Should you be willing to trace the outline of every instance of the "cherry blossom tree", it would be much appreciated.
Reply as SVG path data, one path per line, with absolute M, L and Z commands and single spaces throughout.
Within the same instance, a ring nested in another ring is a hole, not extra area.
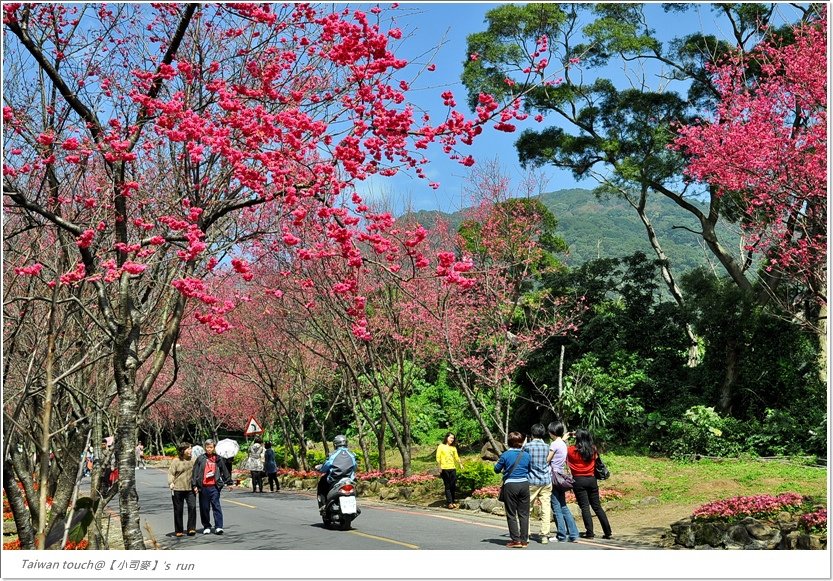
M 4 62 L 4 210 L 36 220 L 40 226 L 74 242 L 72 262 L 64 272 L 43 271 L 36 255 L 15 266 L 38 281 L 44 295 L 54 285 L 71 286 L 95 301 L 86 315 L 106 334 L 112 351 L 112 372 L 118 398 L 119 494 L 122 531 L 127 549 L 143 549 L 133 468 L 139 416 L 174 347 L 188 300 L 200 305 L 193 316 L 219 334 L 231 328 L 226 316 L 237 300 L 211 294 L 204 280 L 229 257 L 236 277 L 251 277 L 250 264 L 261 255 L 275 253 L 341 260 L 354 272 L 339 284 L 347 286 L 364 264 L 359 244 L 366 235 L 385 245 L 388 217 L 370 215 L 353 185 L 373 175 L 390 176 L 405 170 L 425 179 L 426 152 L 433 143 L 466 166 L 474 161 L 461 150 L 498 116 L 497 130 L 511 130 L 520 102 L 503 107 L 486 94 L 472 120 L 457 111 L 451 91 L 439 97 L 449 109 L 446 118 L 435 123 L 408 104 L 409 83 L 404 74 L 409 63 L 394 54 L 403 31 L 391 25 L 380 8 L 334 12 L 304 4 L 152 4 L 75 5 L 5 3 L 2 10 L 7 45 Z M 305 222 L 325 234 L 325 242 L 311 249 L 292 230 Z
M 819 337 L 825 337 L 827 278 L 827 75 L 820 63 L 827 59 L 827 20 L 823 12 L 820 17 L 794 28 L 794 42 L 772 39 L 763 42 L 748 52 L 735 52 L 709 68 L 719 93 L 718 107 L 701 122 L 681 127 L 674 145 L 688 155 L 687 176 L 708 185 L 716 195 L 739 209 L 739 222 L 744 232 L 747 264 L 759 257 L 763 259 L 762 279 L 767 297 L 780 301 L 783 311 L 799 315 L 808 324 L 818 326 Z

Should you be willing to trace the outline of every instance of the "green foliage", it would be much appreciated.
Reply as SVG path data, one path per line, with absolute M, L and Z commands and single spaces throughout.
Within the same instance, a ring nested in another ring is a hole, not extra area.
M 86 537 L 89 529 L 93 522 L 98 501 L 94 502 L 90 497 L 81 497 L 76 502 L 74 508 L 75 514 L 80 514 L 82 510 L 85 510 L 84 516 L 74 525 L 69 530 L 67 540 L 77 544 Z
M 588 428 L 601 439 L 608 439 L 618 432 L 629 432 L 640 425 L 645 412 L 642 405 L 632 394 L 635 386 L 647 379 L 636 354 L 619 353 L 617 357 L 605 368 L 601 366 L 598 357 L 592 354 L 587 354 L 570 367 L 566 377 L 562 403 L 563 416 L 569 426 L 582 426 Z
M 743 445 L 737 440 L 743 440 L 740 423 L 722 417 L 711 407 L 697 405 L 685 411 L 682 419 L 674 421 L 671 426 L 669 450 L 673 456 L 678 457 L 694 455 L 717 456 L 736 456 L 743 451 Z
M 163 447 L 163 452 L 162 450 L 163 455 L 176 457 L 178 454 L 177 446 L 174 444 L 168 444 Z
M 447 384 L 447 371 L 445 365 L 440 364 L 433 384 L 422 377 L 414 379 L 413 394 L 407 400 L 408 411 L 414 442 L 418 444 L 439 444 L 446 432 L 451 431 L 456 434 L 459 445 L 464 446 L 481 441 L 481 431 L 478 423 L 470 414 L 468 404 L 463 395 Z
M 322 451 L 317 450 L 313 449 L 308 449 L 306 456 L 307 465 L 310 467 L 320 464 L 322 464 L 327 460 L 327 455 Z
M 457 487 L 461 494 L 468 495 L 476 489 L 500 482 L 500 476 L 494 472 L 493 465 L 482 461 L 465 462 L 462 469 L 458 469 L 457 474 Z

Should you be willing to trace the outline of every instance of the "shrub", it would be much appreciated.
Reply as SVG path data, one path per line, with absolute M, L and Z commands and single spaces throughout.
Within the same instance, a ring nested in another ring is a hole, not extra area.
M 693 455 L 718 456 L 736 456 L 743 452 L 745 447 L 738 442 L 742 439 L 741 423 L 735 420 L 723 419 L 713 408 L 700 405 L 694 405 L 683 414 L 683 419 L 673 421 L 669 430 L 671 439 L 669 451 L 673 457 Z
M 461 494 L 467 495 L 478 489 L 500 482 L 500 478 L 494 471 L 492 464 L 479 461 L 466 462 L 461 469 L 457 471 L 457 487 Z
M 311 450 L 307 450 L 306 459 L 308 467 L 313 467 L 319 464 L 323 464 L 327 459 L 327 455 L 322 451 L 310 449 Z

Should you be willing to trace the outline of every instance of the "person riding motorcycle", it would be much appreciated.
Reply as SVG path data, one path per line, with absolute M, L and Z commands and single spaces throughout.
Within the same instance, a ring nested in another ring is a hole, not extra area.
M 323 505 L 322 499 L 325 498 L 333 484 L 344 478 L 354 479 L 357 466 L 356 457 L 348 448 L 348 441 L 345 435 L 337 435 L 333 441 L 335 449 L 323 464 L 316 467 L 318 471 L 323 473 L 319 480 L 317 491 L 317 495 L 319 499 L 319 506 Z

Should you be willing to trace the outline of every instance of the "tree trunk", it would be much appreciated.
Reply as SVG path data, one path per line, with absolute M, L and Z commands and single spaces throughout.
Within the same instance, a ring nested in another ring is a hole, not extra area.
M 499 451 L 504 447 L 497 442 L 482 416 L 473 395 L 459 369 L 455 367 L 454 372 L 461 389 L 470 407 L 488 442 L 493 449 Z
M 57 285 L 53 289 L 49 318 L 48 333 L 48 344 L 45 365 L 45 381 L 44 400 L 41 421 L 41 430 L 39 446 L 39 515 L 36 539 L 36 548 L 42 550 L 46 549 L 47 520 L 50 512 L 47 508 L 48 481 L 50 465 L 52 410 L 54 386 L 55 321 L 55 312 L 57 304 Z
M 734 388 L 738 375 L 738 365 L 740 360 L 742 347 L 737 339 L 733 337 L 729 339 L 726 348 L 726 353 L 725 372 L 724 379 L 720 388 L 718 408 L 721 413 L 725 415 L 731 414 L 734 394 Z
M 35 531 L 33 525 L 31 514 L 27 508 L 25 498 L 18 487 L 17 482 L 14 476 L 15 471 L 9 459 L 5 459 L 3 470 L 3 488 L 11 508 L 21 548 L 25 550 L 30 550 L 35 548 Z M 19 453 L 14 448 L 11 452 L 12 456 Z
M 819 376 L 822 382 L 827 382 L 827 377 L 828 356 L 827 351 L 828 347 L 827 334 L 827 320 L 828 308 L 826 304 L 822 304 L 819 311 L 817 328 L 819 344 Z
M 135 452 L 133 446 L 137 441 L 138 435 L 138 404 L 134 394 L 131 389 L 124 389 L 120 395 L 119 412 L 119 418 L 116 437 L 116 453 L 119 476 L 118 480 L 119 510 L 122 534 L 126 550 L 140 550 L 145 549 L 144 539 L 141 529 L 138 496 L 136 489 L 135 470 L 136 465 Z
M 649 241 L 657 257 L 660 267 L 662 277 L 670 293 L 679 307 L 684 307 L 684 299 L 681 290 L 677 284 L 670 267 L 670 262 L 661 245 L 651 222 L 645 211 L 647 196 L 647 185 L 643 185 L 639 203 L 635 205 L 631 202 L 636 209 L 638 214 L 646 229 Z M 690 323 L 685 323 L 685 328 L 689 341 L 687 365 L 692 368 L 697 366 L 700 362 L 699 341 Z

